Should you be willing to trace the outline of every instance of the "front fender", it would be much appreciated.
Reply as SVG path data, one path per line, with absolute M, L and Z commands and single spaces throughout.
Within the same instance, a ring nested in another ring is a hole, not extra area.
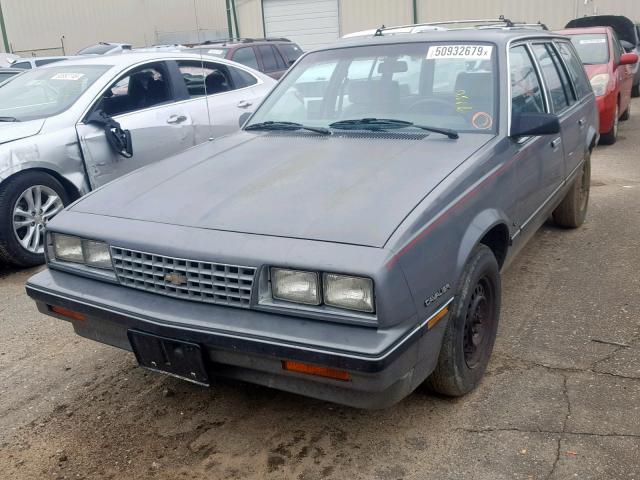
M 70 183 L 81 196 L 90 191 L 84 171 L 82 156 L 77 142 L 71 142 L 64 145 L 59 145 L 54 149 L 41 147 L 40 143 L 31 139 L 4 144 L 0 148 L 0 184 L 14 175 L 27 170 L 37 169 L 49 172 L 55 176 Z
M 508 230 L 509 221 L 505 213 L 495 208 L 480 211 L 470 223 L 463 235 L 459 245 L 456 265 L 457 273 L 456 277 L 458 279 L 472 251 L 491 230 L 496 226 L 503 225 Z M 508 245 L 510 241 L 509 233 L 504 240 Z

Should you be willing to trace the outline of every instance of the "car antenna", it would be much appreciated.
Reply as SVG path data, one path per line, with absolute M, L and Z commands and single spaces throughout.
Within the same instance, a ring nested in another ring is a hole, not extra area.
M 209 132 L 209 136 L 208 140 L 210 141 L 214 140 L 213 129 L 207 89 L 207 85 L 205 73 L 204 61 L 203 54 L 203 50 L 199 48 L 200 56 L 201 70 L 202 78 L 204 89 L 204 98 L 206 106 L 207 112 L 208 126 Z M 195 20 L 196 28 L 197 42 L 200 43 L 200 30 L 198 14 L 196 0 L 193 0 L 193 4 Z

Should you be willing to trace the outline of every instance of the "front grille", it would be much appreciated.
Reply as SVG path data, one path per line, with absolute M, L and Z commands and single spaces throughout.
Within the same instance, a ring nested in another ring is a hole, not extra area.
M 187 300 L 246 308 L 249 308 L 253 281 L 256 268 L 220 264 L 168 257 L 115 247 L 111 247 L 112 259 L 116 275 L 120 284 L 129 287 Z

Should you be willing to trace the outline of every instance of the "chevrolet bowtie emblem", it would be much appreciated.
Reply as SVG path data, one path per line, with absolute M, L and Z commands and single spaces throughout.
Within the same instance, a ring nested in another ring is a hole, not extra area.
M 185 285 L 186 284 L 188 280 L 186 276 L 176 272 L 173 272 L 165 274 L 164 278 L 165 282 L 167 282 L 177 286 Z

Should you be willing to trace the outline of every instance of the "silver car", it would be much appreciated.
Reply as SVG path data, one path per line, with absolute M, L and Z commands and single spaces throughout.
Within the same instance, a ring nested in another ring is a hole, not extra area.
M 276 82 L 271 78 L 234 62 L 181 53 L 132 53 L 127 55 L 105 56 L 71 60 L 28 71 L 0 88 L 0 260 L 23 266 L 38 264 L 44 261 L 42 235 L 46 223 L 68 203 L 120 176 L 209 140 L 229 134 L 238 129 L 240 116 L 260 101 Z

